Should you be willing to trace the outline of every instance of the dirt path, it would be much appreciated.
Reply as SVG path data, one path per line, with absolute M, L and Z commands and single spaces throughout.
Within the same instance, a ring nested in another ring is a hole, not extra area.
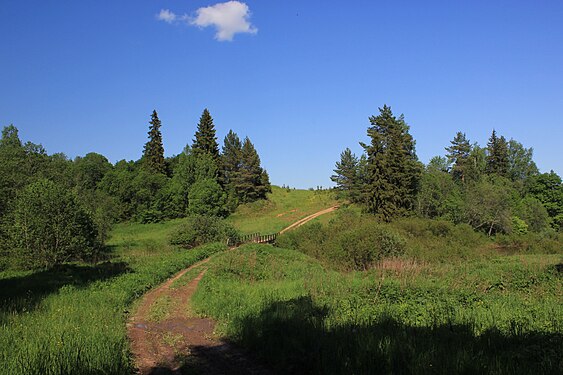
M 280 234 L 282 234 L 288 231 L 296 228 L 301 226 L 310 221 L 320 216 L 334 211 L 338 209 L 340 207 L 337 205 L 318 212 L 308 216 L 298 221 L 287 227 L 281 231 L 280 230 Z
M 156 288 L 145 294 L 127 324 L 127 329 L 136 368 L 140 375 L 154 374 L 270 374 L 268 370 L 250 360 L 248 355 L 227 342 L 214 335 L 215 322 L 211 319 L 191 316 L 189 303 L 200 281 L 207 271 L 206 264 L 211 258 L 207 258 L 178 273 Z M 281 233 L 298 227 L 319 216 L 337 210 L 336 206 L 316 213 L 298 221 L 285 229 Z M 197 267 L 197 276 L 184 285 L 173 284 Z

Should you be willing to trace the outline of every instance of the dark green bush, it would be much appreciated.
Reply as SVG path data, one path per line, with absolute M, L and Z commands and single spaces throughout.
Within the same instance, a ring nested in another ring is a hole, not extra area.
M 186 220 L 172 235 L 169 242 L 174 245 L 178 245 L 185 248 L 192 248 L 204 244 L 214 242 L 233 242 L 239 237 L 236 230 L 220 218 L 212 216 L 188 216 Z
M 48 180 L 39 180 L 23 189 L 17 196 L 13 213 L 12 225 L 8 228 L 11 251 L 24 267 L 48 267 L 68 261 L 77 259 L 84 260 L 91 259 L 99 252 L 101 245 L 98 239 L 98 231 L 91 216 L 78 202 L 74 194 L 63 186 Z

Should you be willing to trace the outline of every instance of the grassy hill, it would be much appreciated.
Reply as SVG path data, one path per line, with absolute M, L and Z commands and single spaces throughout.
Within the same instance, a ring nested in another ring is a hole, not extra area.
M 278 232 L 284 228 L 304 217 L 335 205 L 337 202 L 333 191 L 325 190 L 320 191 L 312 190 L 298 190 L 288 189 L 272 186 L 272 193 L 268 194 L 268 200 L 264 201 L 259 201 L 239 206 L 235 213 L 234 213 L 226 220 L 244 234 L 248 234 L 258 232 L 262 234 L 269 234 Z

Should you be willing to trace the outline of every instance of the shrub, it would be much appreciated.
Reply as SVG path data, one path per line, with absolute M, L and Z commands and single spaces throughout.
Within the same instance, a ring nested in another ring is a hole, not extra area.
M 172 235 L 169 242 L 174 245 L 178 245 L 185 248 L 192 248 L 204 244 L 214 242 L 222 242 L 233 241 L 238 238 L 238 234 L 236 230 L 225 222 L 220 218 L 212 216 L 191 216 L 186 218 L 186 222 L 177 229 Z
M 319 223 L 314 223 L 301 227 L 294 231 L 280 236 L 277 242 L 280 247 L 293 248 L 323 261 L 337 268 L 348 270 L 366 270 L 383 258 L 401 256 L 406 250 L 406 240 L 399 232 L 388 224 L 380 223 L 370 216 L 362 216 L 351 210 L 342 210 L 329 224 L 324 226 Z
M 226 196 L 221 187 L 214 179 L 208 178 L 196 182 L 191 187 L 188 194 L 188 212 L 193 215 L 223 216 L 227 213 L 226 206 Z
M 78 202 L 73 194 L 62 186 L 48 180 L 40 180 L 27 186 L 17 197 L 13 214 L 13 223 L 10 229 L 10 242 L 23 265 L 27 267 L 49 267 L 73 259 L 86 259 L 95 255 L 100 248 L 97 229 L 92 219 Z

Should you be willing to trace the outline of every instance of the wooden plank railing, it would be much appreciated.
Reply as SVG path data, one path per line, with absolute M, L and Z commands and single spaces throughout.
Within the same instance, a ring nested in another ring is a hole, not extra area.
M 254 234 L 249 234 L 241 236 L 237 238 L 227 240 L 227 246 L 238 246 L 247 243 L 274 243 L 279 233 L 269 234 L 265 235 L 261 235 L 258 233 L 252 233 Z

